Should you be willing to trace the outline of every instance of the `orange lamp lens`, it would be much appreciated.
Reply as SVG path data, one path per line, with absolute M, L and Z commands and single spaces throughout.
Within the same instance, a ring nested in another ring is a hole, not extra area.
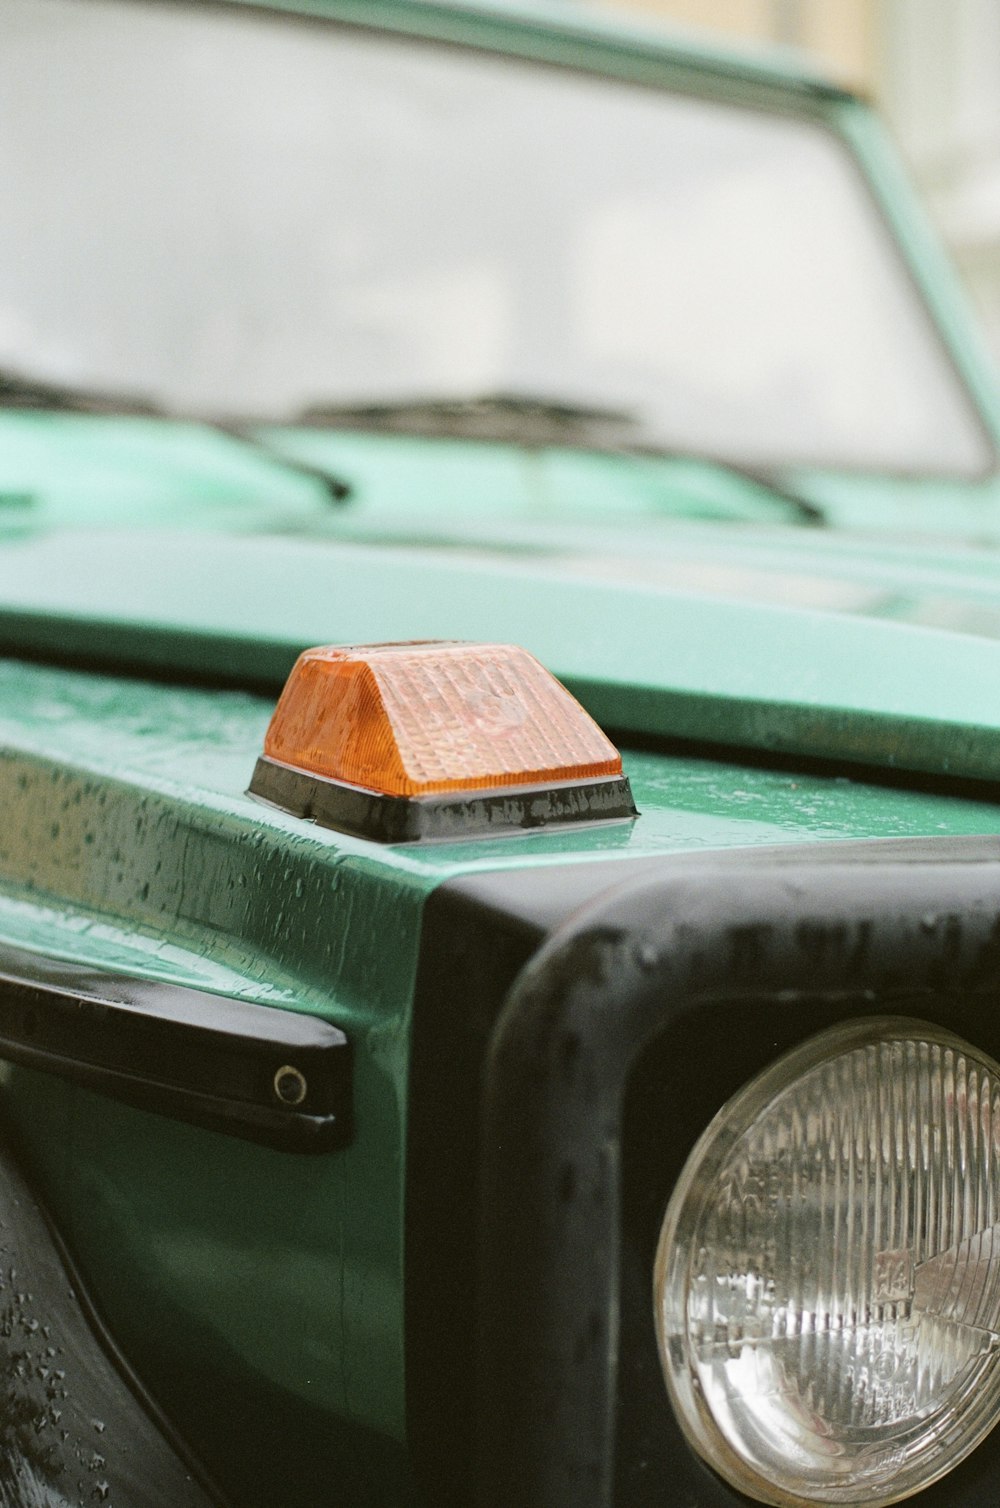
M 387 795 L 409 797 L 429 794 L 613 777 L 622 774 L 621 757 L 601 730 L 574 698 L 532 655 L 517 646 L 432 641 L 355 647 L 326 646 L 309 649 L 299 657 L 276 708 L 265 741 L 265 757 L 282 765 Z

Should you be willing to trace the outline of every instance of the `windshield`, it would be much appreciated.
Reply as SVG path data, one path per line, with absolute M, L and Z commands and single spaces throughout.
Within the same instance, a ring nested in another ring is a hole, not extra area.
M 992 452 L 851 156 L 827 128 L 804 118 L 727 105 L 539 65 L 259 13 L 98 0 L 0 0 L 0 367 L 56 382 L 139 395 L 173 410 L 287 422 L 310 408 L 493 393 L 524 394 L 627 414 L 644 443 L 750 463 L 972 473 L 987 468 Z

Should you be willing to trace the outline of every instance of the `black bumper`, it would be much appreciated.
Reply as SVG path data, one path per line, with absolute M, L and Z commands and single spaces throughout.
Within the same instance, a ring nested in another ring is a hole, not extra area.
M 944 1025 L 995 1057 L 1000 1056 L 1000 839 L 965 839 L 813 846 L 499 875 L 447 885 L 429 903 L 417 999 L 411 1089 L 407 1232 L 407 1341 L 410 1432 L 427 1504 L 516 1508 L 730 1508 L 749 1501 L 715 1477 L 691 1451 L 675 1422 L 660 1374 L 652 1317 L 652 1260 L 666 1201 L 693 1144 L 722 1103 L 780 1053 L 831 1024 L 853 1017 L 901 1013 Z M 912 1500 L 923 1508 L 986 1508 L 1000 1500 L 1000 1430 L 941 1482 Z

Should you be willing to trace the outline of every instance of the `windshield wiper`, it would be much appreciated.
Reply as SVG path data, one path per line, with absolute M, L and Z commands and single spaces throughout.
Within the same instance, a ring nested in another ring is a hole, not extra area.
M 0 368 L 0 409 L 33 410 L 99 415 L 155 418 L 207 427 L 222 433 L 235 442 L 264 456 L 277 467 L 316 482 L 323 487 L 329 499 L 341 503 L 352 494 L 351 485 L 324 467 L 291 457 L 270 444 L 251 428 L 236 423 L 172 411 L 141 395 L 120 393 L 65 384 L 12 369 Z
M 558 445 L 667 460 L 686 461 L 725 473 L 786 504 L 804 523 L 824 524 L 824 511 L 771 469 L 679 447 L 662 446 L 644 438 L 637 417 L 626 411 L 572 403 L 531 395 L 499 392 L 467 397 L 424 398 L 342 405 L 312 405 L 302 410 L 290 423 L 310 427 L 396 433 L 433 438 L 477 439 L 534 448 Z
M 11 368 L 0 368 L 0 408 L 49 410 L 81 413 L 158 415 L 163 412 L 154 402 L 141 395 L 121 393 L 83 387 L 39 377 Z
M 628 412 L 561 401 L 533 395 L 498 392 L 471 396 L 419 398 L 346 405 L 313 405 L 303 410 L 292 422 L 308 426 L 396 432 L 438 438 L 470 438 L 521 444 L 527 446 L 580 442 L 594 444 L 604 438 L 615 447 L 635 428 L 636 421 Z
M 353 488 L 350 483 L 326 467 L 291 456 L 279 447 L 270 443 L 253 428 L 240 422 L 200 418 L 195 421 L 207 425 L 240 443 L 255 450 L 282 468 L 315 481 L 324 488 L 330 500 L 339 504 L 348 500 L 353 494 Z

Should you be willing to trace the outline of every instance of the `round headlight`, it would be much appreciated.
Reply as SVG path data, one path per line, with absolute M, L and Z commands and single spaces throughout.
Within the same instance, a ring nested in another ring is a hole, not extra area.
M 759 1501 L 779 1505 L 897 1502 L 927 1486 L 966 1455 L 1000 1416 L 1000 1068 L 991 1058 L 926 1022 L 884 1018 L 851 1023 L 824 1033 L 783 1057 L 736 1095 L 715 1117 L 689 1158 L 666 1211 L 655 1262 L 655 1308 L 661 1358 L 674 1408 L 692 1444 L 724 1478 Z

